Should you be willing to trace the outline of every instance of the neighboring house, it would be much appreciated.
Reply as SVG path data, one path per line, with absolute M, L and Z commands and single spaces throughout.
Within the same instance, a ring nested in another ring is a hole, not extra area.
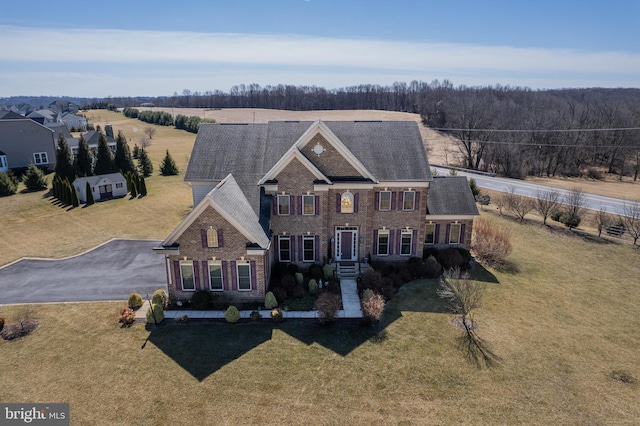
M 71 113 L 73 114 L 79 112 L 79 107 L 75 103 L 67 101 L 61 100 L 57 100 L 49 104 L 49 108 L 56 111 L 63 113 Z
M 97 149 L 99 144 L 99 131 L 93 130 L 88 132 L 83 135 L 90 149 L 93 153 L 97 153 Z M 67 140 L 73 155 L 76 156 L 78 149 L 79 138 L 71 138 Z M 115 153 L 117 144 L 116 140 L 108 134 L 104 135 L 111 150 Z
M 270 122 L 266 124 L 204 124 L 200 126 L 185 177 L 191 186 L 195 208 L 155 251 L 166 256 L 169 294 L 172 300 L 189 299 L 195 290 L 222 291 L 231 300 L 262 300 L 268 284 L 271 267 L 276 262 L 294 263 L 303 267 L 315 263 L 335 262 L 339 265 L 351 265 L 368 259 L 398 261 L 421 255 L 425 244 L 468 247 L 473 219 L 478 213 L 466 180 L 432 177 L 421 135 L 416 122 L 344 121 L 318 122 Z M 449 198 L 448 190 L 456 194 Z
M 75 179 L 73 183 L 78 195 L 79 201 L 85 203 L 87 198 L 86 189 L 86 183 L 88 182 L 92 189 L 92 193 L 95 201 L 102 201 L 114 198 L 123 197 L 128 194 L 126 180 L 121 173 L 112 173 L 109 174 L 85 177 Z
M 45 108 L 33 112 L 27 115 L 26 117 L 44 125 L 58 122 L 58 112 L 52 110 L 47 108 Z
M 0 111 L 0 120 L 15 119 L 24 119 L 25 117 L 13 111 L 9 110 L 4 110 Z
M 23 116 L 25 116 L 29 114 L 35 110 L 35 109 L 32 105 L 24 103 L 12 106 L 8 109 L 19 114 Z
M 39 166 L 52 169 L 55 165 L 55 146 L 54 131 L 30 119 L 20 119 L 0 120 L 0 149 L 3 153 L 4 160 L 6 167 L 13 169 L 25 167 L 32 163 Z
M 0 151 L 0 173 L 3 173 L 8 171 L 8 163 L 6 154 L 2 151 Z
M 86 131 L 87 127 L 87 121 L 84 117 L 71 113 L 64 113 L 62 116 L 62 122 L 70 129 L 75 129 L 78 131 Z

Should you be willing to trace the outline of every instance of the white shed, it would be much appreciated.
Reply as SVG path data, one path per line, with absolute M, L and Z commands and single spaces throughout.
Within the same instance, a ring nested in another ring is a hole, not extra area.
M 78 178 L 73 183 L 78 195 L 80 202 L 86 202 L 86 183 L 88 182 L 92 189 L 93 196 L 95 201 L 99 201 L 126 196 L 128 192 L 127 187 L 126 180 L 121 173 L 112 173 L 108 174 Z

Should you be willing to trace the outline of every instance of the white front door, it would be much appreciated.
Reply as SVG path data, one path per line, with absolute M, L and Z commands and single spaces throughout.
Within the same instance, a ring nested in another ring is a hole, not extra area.
M 339 261 L 353 261 L 358 259 L 358 232 L 357 227 L 337 227 L 336 230 L 335 242 L 336 260 Z

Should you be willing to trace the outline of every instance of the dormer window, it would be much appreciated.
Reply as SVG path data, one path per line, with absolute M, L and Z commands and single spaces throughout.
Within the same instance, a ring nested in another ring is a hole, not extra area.
M 347 191 L 342 194 L 341 199 L 341 213 L 354 213 L 354 196 L 351 192 Z

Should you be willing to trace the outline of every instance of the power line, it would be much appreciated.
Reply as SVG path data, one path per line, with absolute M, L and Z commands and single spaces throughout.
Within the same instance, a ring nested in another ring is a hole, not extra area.
M 590 132 L 613 131 L 629 131 L 640 130 L 640 127 L 618 128 L 600 128 L 578 129 L 506 129 L 475 129 L 453 128 L 439 128 L 431 127 L 432 130 L 443 131 L 479 132 L 502 132 L 525 133 L 552 133 L 581 132 Z
M 523 146 L 556 147 L 562 148 L 569 147 L 592 148 L 598 149 L 605 148 L 640 148 L 640 145 L 597 145 L 575 144 L 563 144 L 541 143 L 523 142 L 497 141 L 471 140 L 466 140 L 463 142 L 468 142 L 482 144 L 498 144 L 518 146 Z M 454 141 L 458 142 L 461 141 L 457 139 Z

